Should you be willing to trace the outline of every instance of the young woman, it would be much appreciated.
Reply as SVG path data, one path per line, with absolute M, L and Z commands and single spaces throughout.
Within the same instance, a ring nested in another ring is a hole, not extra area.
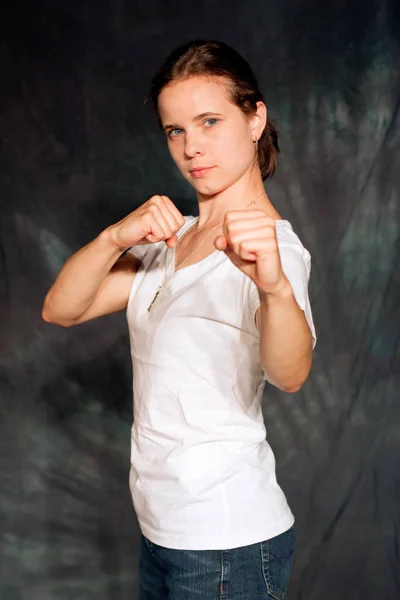
M 155 195 L 120 222 L 112 225 L 68 260 L 46 298 L 43 310 L 44 320 L 68 327 L 126 307 L 130 334 L 134 381 L 134 421 L 132 426 L 130 489 L 142 533 L 140 567 L 140 599 L 145 600 L 181 600 L 227 598 L 234 600 L 282 599 L 287 589 L 294 550 L 293 515 L 276 480 L 274 455 L 267 441 L 260 404 L 266 380 L 288 393 L 297 391 L 309 375 L 316 338 L 307 291 L 311 258 L 288 222 L 280 217 L 264 190 L 263 179 L 273 175 L 278 157 L 277 133 L 270 121 L 256 80 L 247 62 L 224 43 L 196 41 L 174 50 L 155 77 L 150 92 L 174 162 L 196 192 L 200 216 L 183 216 L 167 196 Z

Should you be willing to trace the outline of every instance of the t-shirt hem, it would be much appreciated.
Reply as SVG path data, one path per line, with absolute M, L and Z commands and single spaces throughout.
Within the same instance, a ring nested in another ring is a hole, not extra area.
M 140 528 L 143 535 L 154 544 L 166 548 L 178 550 L 189 550 L 193 551 L 202 550 L 227 550 L 246 546 L 262 542 L 275 537 L 283 533 L 292 527 L 295 520 L 293 514 L 291 513 L 278 522 L 268 525 L 263 528 L 258 527 L 253 530 L 248 530 L 242 534 L 232 533 L 228 535 L 208 536 L 180 536 L 172 534 L 168 534 L 155 531 L 144 524 L 140 524 Z

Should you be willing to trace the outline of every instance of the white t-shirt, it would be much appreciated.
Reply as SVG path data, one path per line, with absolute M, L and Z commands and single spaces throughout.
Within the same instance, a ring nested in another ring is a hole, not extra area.
M 224 252 L 217 250 L 203 260 L 173 273 L 174 250 L 160 243 L 134 247 L 129 251 L 143 261 L 132 284 L 127 311 L 133 366 L 134 418 L 131 434 L 131 467 L 129 481 L 134 506 L 142 532 L 152 542 L 168 548 L 193 550 L 229 549 L 260 542 L 280 534 L 292 526 L 294 519 L 276 479 L 274 455 L 267 441 L 261 406 L 265 377 L 259 361 L 259 335 L 254 318 L 259 302 L 257 286 L 234 265 Z M 276 228 L 282 267 L 292 286 L 297 301 L 305 313 L 313 335 L 313 347 L 316 339 L 307 290 L 310 271 L 310 254 L 302 245 L 288 221 L 276 221 Z M 170 276 L 150 312 L 146 312 L 167 269 Z M 182 235 L 199 217 L 187 216 L 178 236 Z

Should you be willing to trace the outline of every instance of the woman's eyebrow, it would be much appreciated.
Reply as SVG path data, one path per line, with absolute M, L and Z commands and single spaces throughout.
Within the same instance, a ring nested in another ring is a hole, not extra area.
M 195 116 L 192 120 L 195 122 L 199 121 L 207 117 L 213 116 L 217 116 L 222 117 L 223 115 L 219 113 L 215 112 L 205 112 Z M 169 129 L 180 128 L 179 124 L 175 123 L 176 124 L 168 124 L 163 127 L 165 131 Z
M 204 112 L 194 117 L 193 121 L 197 121 L 201 120 L 206 117 L 213 116 L 223 116 L 222 114 L 215 112 Z

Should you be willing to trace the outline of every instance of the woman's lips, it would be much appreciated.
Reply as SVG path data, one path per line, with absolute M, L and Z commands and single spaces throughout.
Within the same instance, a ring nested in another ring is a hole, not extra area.
M 190 171 L 190 174 L 195 178 L 200 178 L 206 175 L 214 167 L 206 167 L 202 168 L 197 168 Z

